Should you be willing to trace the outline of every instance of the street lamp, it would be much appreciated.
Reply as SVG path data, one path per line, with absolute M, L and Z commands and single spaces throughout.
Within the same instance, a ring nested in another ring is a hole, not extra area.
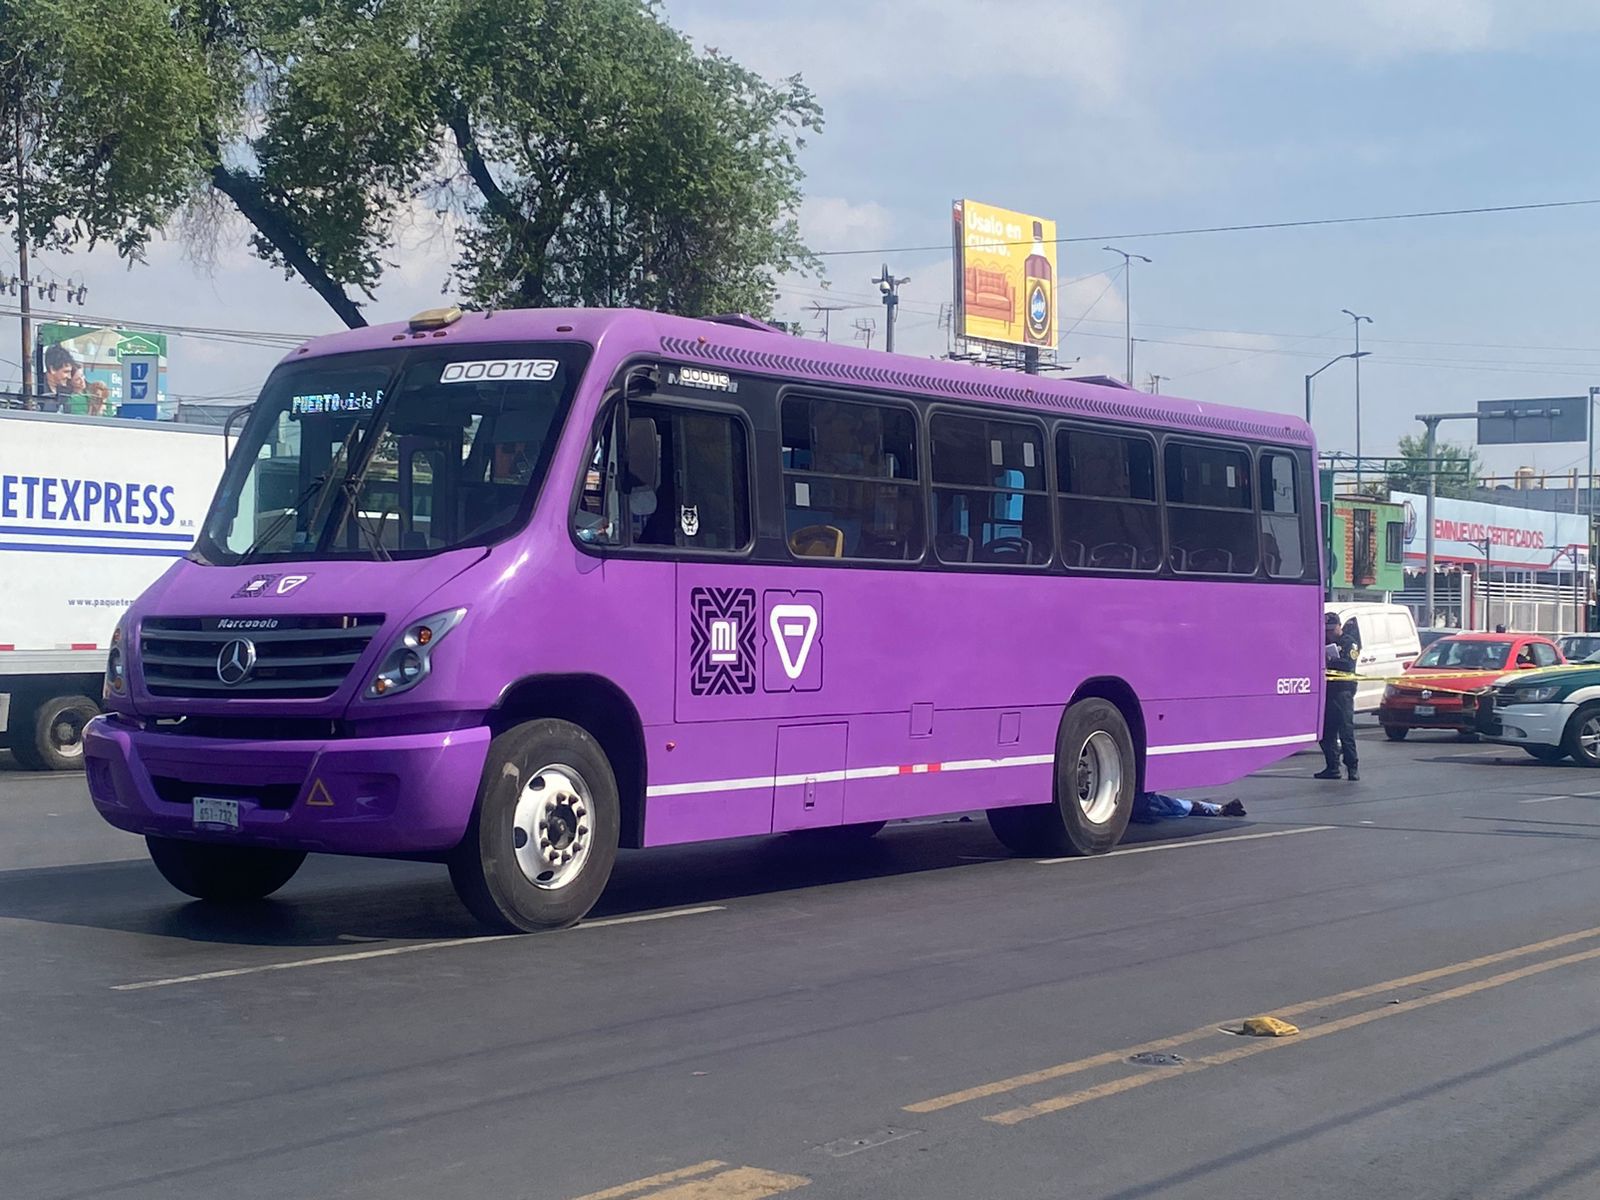
M 1312 397 L 1312 380 L 1318 375 L 1341 361 L 1352 359 L 1356 360 L 1371 355 L 1369 351 L 1357 351 L 1340 355 L 1334 358 L 1315 371 L 1305 376 L 1305 419 L 1308 425 L 1311 423 L 1312 417 L 1311 401 Z
M 1105 245 L 1102 250 L 1120 255 L 1124 258 L 1125 272 L 1124 290 L 1125 294 L 1125 326 L 1127 353 L 1127 367 L 1126 382 L 1132 388 L 1134 376 L 1134 353 L 1131 329 L 1131 260 L 1137 259 L 1147 264 L 1153 262 L 1150 258 Z
M 1361 455 L 1361 422 L 1360 377 L 1359 361 L 1357 361 L 1355 372 L 1355 441 L 1357 488 L 1359 492 L 1362 478 Z M 1373 323 L 1371 316 L 1360 315 L 1348 309 L 1341 309 L 1342 313 L 1352 318 L 1355 338 L 1354 357 L 1360 359 L 1360 322 Z

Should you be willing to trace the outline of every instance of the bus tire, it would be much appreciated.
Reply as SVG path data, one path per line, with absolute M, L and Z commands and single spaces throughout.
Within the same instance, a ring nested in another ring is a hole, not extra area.
M 306 857 L 304 852 L 265 847 L 216 844 L 147 836 L 146 843 L 152 861 L 168 883 L 181 892 L 203 900 L 228 903 L 259 900 L 278 890 L 294 876 Z
M 581 727 L 563 720 L 541 719 L 514 726 L 492 740 L 472 818 L 462 841 L 448 859 L 451 880 L 464 906 L 485 925 L 507 932 L 533 932 L 571 926 L 587 914 L 602 894 L 615 862 L 620 834 L 620 799 L 612 767 L 596 739 Z
M 1063 717 L 1056 747 L 1054 799 L 1050 804 L 988 810 L 989 826 L 1004 845 L 1018 854 L 1083 856 L 1105 853 L 1117 844 L 1127 826 L 1136 789 L 1137 758 L 1132 736 L 1119 709 L 1107 700 L 1091 696 L 1070 706 Z
M 42 700 L 23 716 L 12 738 L 12 754 L 24 769 L 39 771 L 55 771 L 83 769 L 82 731 L 88 721 L 101 712 L 100 706 L 90 697 L 83 695 L 61 695 Z

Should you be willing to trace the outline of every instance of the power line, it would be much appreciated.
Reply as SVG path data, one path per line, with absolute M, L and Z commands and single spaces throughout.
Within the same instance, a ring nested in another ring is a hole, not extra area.
M 1151 231 L 1085 235 L 1052 239 L 1056 245 L 1097 241 L 1125 240 L 1340 225 L 1545 210 L 1600 205 L 1600 198 L 1590 199 L 1489 206 L 1342 217 L 1248 223 Z M 948 243 L 927 245 L 821 251 L 814 252 L 817 257 L 918 253 L 951 249 Z M 985 246 L 1032 246 L 1031 240 L 1014 242 L 986 242 Z
M 129 320 L 67 312 L 57 312 L 32 308 L 32 316 L 85 327 L 121 328 L 215 340 L 277 346 L 295 346 L 316 335 L 274 331 L 228 329 L 161 323 L 141 319 Z M 0 304 L 0 315 L 21 316 L 21 308 Z

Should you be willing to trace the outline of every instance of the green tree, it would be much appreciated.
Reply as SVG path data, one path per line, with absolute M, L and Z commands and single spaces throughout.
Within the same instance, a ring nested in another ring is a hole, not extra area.
M 8 133 L 22 113 L 29 161 L 26 224 L 36 245 L 113 238 L 124 254 L 135 254 L 182 200 L 189 199 L 190 230 L 226 236 L 218 216 L 241 215 L 256 255 L 309 285 L 350 326 L 365 324 L 361 309 L 392 262 L 397 224 L 412 218 L 438 224 L 458 239 L 452 281 L 480 305 L 633 305 L 699 315 L 730 310 L 769 314 L 778 272 L 816 266 L 796 227 L 804 134 L 821 126 L 820 108 L 798 77 L 772 85 L 715 51 L 697 52 L 661 19 L 650 0 L 77 0 L 0 0 L 0 113 Z M 0 219 L 16 216 L 15 173 L 0 149 Z
M 252 228 L 251 245 L 260 258 L 305 281 L 350 327 L 366 324 L 354 292 L 370 299 L 386 265 L 396 218 L 407 206 L 428 167 L 437 132 L 419 48 L 419 27 L 428 6 L 419 0 L 179 0 L 173 24 L 209 70 L 213 105 L 196 138 L 206 166 L 203 184 L 227 200 Z
M 470 298 L 483 305 L 630 305 L 696 315 L 735 310 L 766 316 L 773 304 L 776 272 L 815 266 L 795 223 L 802 175 L 797 159 L 807 131 L 821 129 L 821 108 L 797 76 L 772 85 L 716 51 L 698 52 L 660 19 L 649 0 L 455 0 L 444 8 L 425 43 L 430 75 L 440 81 L 436 104 L 460 158 L 460 168 L 439 189 L 459 199 L 467 220 L 455 273 Z
M 1436 495 L 1457 498 L 1469 498 L 1483 471 L 1475 449 L 1444 442 L 1436 442 L 1433 456 L 1437 464 Z M 1405 435 L 1400 438 L 1397 457 L 1402 461 L 1390 470 L 1386 481 L 1389 489 L 1426 494 L 1429 470 L 1427 462 L 1425 439 L 1419 436 Z
M 19 224 L 30 247 L 66 250 L 80 243 L 110 242 L 124 257 L 138 257 L 149 239 L 193 189 L 202 169 L 192 133 L 209 107 L 208 75 L 171 26 L 169 4 L 151 0 L 0 0 L 0 224 Z

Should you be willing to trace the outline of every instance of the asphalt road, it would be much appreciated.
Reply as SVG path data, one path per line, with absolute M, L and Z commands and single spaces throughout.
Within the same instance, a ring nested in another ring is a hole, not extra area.
M 274 900 L 237 913 L 212 912 L 167 890 L 134 841 L 99 825 L 78 778 L 0 773 L 0 1196 L 22 1198 L 512 1198 L 516 1200 L 762 1200 L 769 1196 L 936 1200 L 1355 1197 L 1594 1197 L 1600 1190 L 1600 772 L 1538 765 L 1518 752 L 1434 738 L 1393 745 L 1369 739 L 1362 783 L 1311 781 L 1318 759 L 1302 755 L 1212 797 L 1242 797 L 1250 816 L 1142 827 L 1110 858 L 1052 863 L 1007 858 L 981 820 L 893 826 L 861 852 L 831 857 L 787 838 L 626 855 L 600 912 L 576 930 L 528 938 L 480 938 L 437 867 L 363 861 L 315 860 Z M 1260 1013 L 1292 1021 L 1298 1036 L 1256 1039 L 1225 1031 Z

